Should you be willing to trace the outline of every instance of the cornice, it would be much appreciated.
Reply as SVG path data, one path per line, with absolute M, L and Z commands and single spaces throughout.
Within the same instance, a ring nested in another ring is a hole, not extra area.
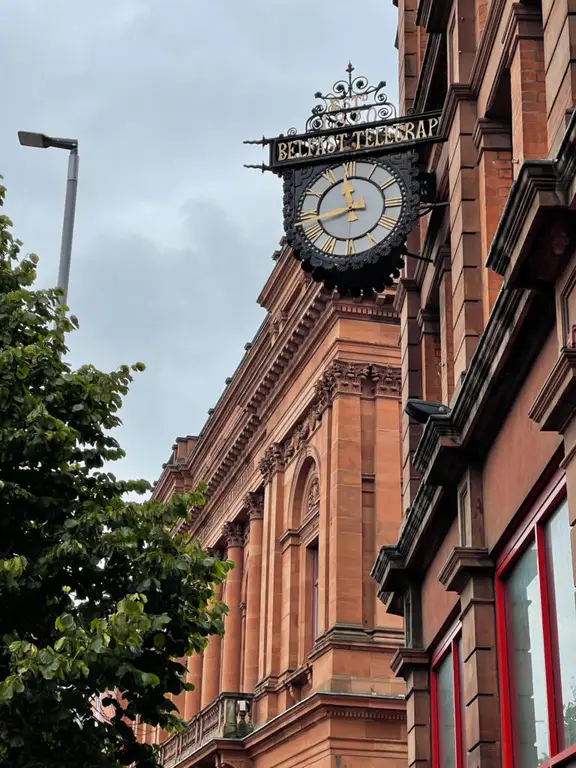
M 374 721 L 405 722 L 406 716 L 406 707 L 404 697 L 388 695 L 327 692 L 315 692 L 255 729 L 243 742 L 247 751 L 253 759 L 268 751 L 271 742 L 276 746 L 295 737 L 315 723 L 326 719 L 348 717 Z M 398 759 L 405 759 L 405 745 L 398 743 Z
M 503 36 L 503 47 L 504 51 L 503 64 L 505 68 L 510 67 L 519 41 L 523 39 L 540 40 L 543 38 L 542 16 L 541 8 L 537 6 L 532 6 L 525 3 L 514 3 L 511 7 L 509 16 Z
M 438 575 L 438 580 L 447 590 L 461 594 L 469 579 L 477 574 L 494 573 L 494 564 L 486 548 L 454 547 Z
M 540 390 L 529 413 L 529 418 L 538 423 L 542 431 L 554 431 L 562 434 L 576 412 L 576 349 L 564 347 L 561 351 L 558 359 L 546 381 Z
M 478 118 L 472 136 L 474 144 L 480 153 L 484 151 L 509 151 L 512 147 L 512 141 L 510 127 L 504 123 L 486 118 Z
M 448 87 L 438 130 L 441 135 L 448 136 L 460 102 L 465 101 L 475 101 L 476 95 L 469 83 L 451 83 Z
M 429 671 L 430 663 L 430 658 L 426 650 L 401 647 L 396 652 L 391 661 L 390 666 L 391 670 L 396 677 L 400 677 L 406 680 L 415 671 Z
M 272 443 L 266 450 L 260 462 L 260 470 L 266 482 L 270 481 L 275 473 L 284 470 L 286 466 L 304 447 L 322 420 L 325 410 L 331 406 L 335 397 L 351 395 L 360 396 L 364 382 L 368 382 L 372 388 L 373 394 L 379 396 L 399 398 L 401 390 L 401 372 L 399 367 L 374 364 L 368 364 L 334 360 L 322 374 L 316 383 L 313 396 L 303 414 L 282 440 Z
M 553 283 L 566 255 L 574 244 L 575 230 L 572 212 L 567 211 L 572 202 L 570 193 L 576 170 L 576 111 L 572 116 L 563 140 L 554 160 L 529 160 L 524 162 L 512 187 L 490 247 L 486 266 L 506 278 L 509 287 L 532 286 L 544 282 Z M 539 252 L 537 262 L 547 264 L 547 273 L 538 273 L 530 252 L 544 227 L 546 230 L 537 244 L 549 252 L 545 255 Z M 551 224 L 556 231 L 551 233 Z M 552 222 L 550 216 L 556 214 Z

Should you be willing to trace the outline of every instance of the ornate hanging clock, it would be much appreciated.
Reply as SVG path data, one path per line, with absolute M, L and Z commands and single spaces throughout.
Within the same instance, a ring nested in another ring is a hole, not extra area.
M 284 179 L 284 222 L 287 241 L 305 270 L 328 288 L 355 295 L 370 294 L 392 284 L 403 265 L 406 239 L 418 214 L 423 195 L 417 145 L 442 140 L 438 135 L 439 114 L 433 113 L 397 118 L 383 91 L 385 83 L 370 87 L 365 77 L 353 77 L 353 67 L 348 65 L 348 79 L 336 83 L 329 95 L 315 94 L 322 102 L 314 108 L 302 135 L 291 129 L 286 136 L 249 143 L 270 144 L 270 164 L 266 166 L 248 166 L 274 171 Z
M 285 176 L 284 189 L 286 234 L 295 256 L 314 277 L 343 292 L 356 292 L 368 275 L 379 284 L 367 287 L 371 289 L 390 284 L 402 264 L 402 249 L 419 209 L 417 154 L 412 151 L 380 159 L 363 158 L 294 170 Z

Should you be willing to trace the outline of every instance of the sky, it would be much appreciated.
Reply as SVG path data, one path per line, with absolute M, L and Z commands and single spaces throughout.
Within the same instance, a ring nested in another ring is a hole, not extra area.
M 282 236 L 281 182 L 276 176 L 242 168 L 244 163 L 264 163 L 268 157 L 262 148 L 243 145 L 243 140 L 278 135 L 293 126 L 303 129 L 318 90 L 328 92 L 350 62 L 373 83 L 386 79 L 389 99 L 397 104 L 396 9 L 390 0 L 98 0 L 3 0 L 0 33 L 2 68 L 2 117 L 0 121 L 0 170 L 8 190 L 5 208 L 26 251 L 40 255 L 38 287 L 56 284 L 67 165 L 65 150 L 21 148 L 16 135 L 19 129 L 79 139 L 80 166 L 69 303 L 81 326 L 69 340 L 71 364 L 90 363 L 104 370 L 142 360 L 148 369 L 137 376 L 122 411 L 123 425 L 116 434 L 128 456 L 113 470 L 121 477 L 158 478 L 176 436 L 198 433 L 265 315 L 255 301 L 273 266 L 272 256 Z

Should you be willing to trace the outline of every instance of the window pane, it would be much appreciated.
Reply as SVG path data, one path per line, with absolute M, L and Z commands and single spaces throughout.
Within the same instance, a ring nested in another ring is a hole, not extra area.
M 508 641 L 514 678 L 513 691 L 517 722 L 516 732 L 519 754 L 515 755 L 515 765 L 519 768 L 534 768 L 549 755 L 549 743 L 541 605 L 538 578 L 536 546 L 534 542 L 516 564 L 506 584 L 507 622 Z
M 441 768 L 456 768 L 455 723 L 454 687 L 452 654 L 449 654 L 436 671 L 438 716 L 438 726 L 440 761 Z
M 561 684 L 561 697 L 562 713 L 561 730 L 564 734 L 564 746 L 568 747 L 576 744 L 576 612 L 574 588 L 574 579 L 570 538 L 570 528 L 567 503 L 564 503 L 552 517 L 546 527 L 546 537 L 552 596 L 556 614 L 558 634 L 559 666 L 558 670 Z

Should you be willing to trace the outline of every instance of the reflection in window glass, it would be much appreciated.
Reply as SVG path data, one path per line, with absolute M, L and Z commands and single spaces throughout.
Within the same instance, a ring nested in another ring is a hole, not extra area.
M 523 768 L 536 768 L 540 762 L 548 757 L 549 742 L 547 710 L 542 618 L 538 576 L 536 546 L 534 542 L 516 564 L 506 584 L 507 620 L 512 642 L 511 652 L 512 657 L 517 725 L 516 731 L 519 751 L 517 765 Z
M 440 760 L 441 768 L 456 768 L 455 725 L 454 682 L 452 657 L 450 653 L 436 671 L 438 711 L 438 725 Z
M 551 596 L 555 611 L 558 631 L 559 671 L 561 686 L 561 696 L 562 712 L 560 725 L 561 737 L 563 732 L 563 746 L 561 741 L 560 748 L 576 745 L 576 613 L 568 507 L 566 501 L 552 517 L 546 525 L 546 536 Z

